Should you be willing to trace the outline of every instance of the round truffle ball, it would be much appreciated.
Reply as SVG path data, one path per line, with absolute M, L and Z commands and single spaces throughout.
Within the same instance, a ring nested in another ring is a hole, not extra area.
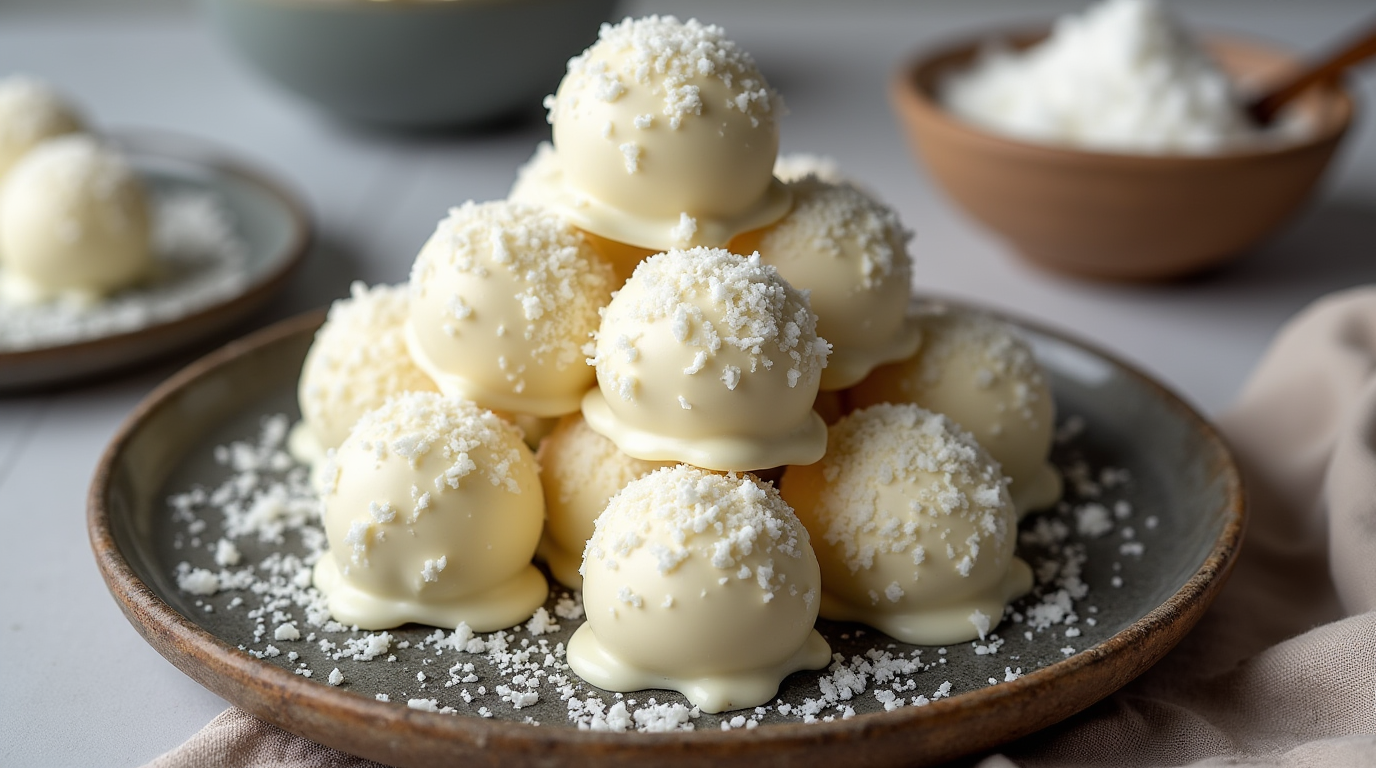
M 946 415 L 970 432 L 1000 465 L 1011 482 L 1010 490 L 1019 512 L 1046 507 L 1060 499 L 1062 487 L 1060 474 L 1048 460 L 1054 434 L 1055 414 L 1054 399 L 1045 376 L 1026 342 L 1007 324 L 983 313 L 932 306 L 917 314 L 924 341 L 916 354 L 903 361 L 881 367 L 849 392 L 850 403 L 857 408 L 881 402 L 912 403 Z
M 43 301 L 65 295 L 92 301 L 127 287 L 147 275 L 153 264 L 150 248 L 149 218 L 143 186 L 125 159 L 87 135 L 71 135 L 49 140 L 27 153 L 10 171 L 0 189 L 0 255 L 6 295 L 15 300 Z
M 721 28 L 666 16 L 651 16 L 602 27 L 597 43 L 571 61 L 556 94 L 547 101 L 557 156 L 557 180 L 541 187 L 541 201 L 555 205 L 579 227 L 613 241 L 655 250 L 696 245 L 721 246 L 737 233 L 767 225 L 787 212 L 789 195 L 771 173 L 778 146 L 777 119 L 782 109 L 780 99 L 762 76 L 752 58 L 724 36 Z
M 409 304 L 409 291 L 406 285 L 369 287 L 358 281 L 350 287 L 350 297 L 333 303 L 306 356 L 298 386 L 298 399 L 303 419 L 292 431 L 290 446 L 294 456 L 305 463 L 319 463 L 327 451 L 341 445 L 358 419 L 366 412 L 382 406 L 389 398 L 410 391 L 438 391 L 436 385 L 413 363 L 407 351 L 404 334 Z
M 780 490 L 812 535 L 822 573 L 823 594 L 821 614 L 824 618 L 868 623 L 902 642 L 939 646 L 983 637 L 1001 620 L 1006 603 L 1031 589 L 1031 569 L 1014 555 L 1017 517 L 997 465 L 972 437 L 947 418 L 911 404 L 882 404 L 852 413 L 831 427 L 826 455 L 818 464 L 786 468 Z
M 78 132 L 83 129 L 83 122 L 74 107 L 42 81 L 23 75 L 13 75 L 0 79 L 0 179 L 2 179 L 20 158 L 43 141 L 66 134 Z
M 713 712 L 761 705 L 773 699 L 783 678 L 796 670 L 824 668 L 830 661 L 830 648 L 814 628 L 818 607 L 819 571 L 806 531 L 773 487 L 750 476 L 722 475 L 683 465 L 659 470 L 626 486 L 607 506 L 585 551 L 583 597 L 588 620 L 570 639 L 567 659 L 574 672 L 592 684 L 613 692 L 665 687 L 679 691 L 704 711 Z
M 547 597 L 548 584 L 531 562 L 543 525 L 543 497 L 535 461 L 517 429 L 471 402 L 430 392 L 405 393 L 364 414 L 327 465 L 322 490 L 323 518 L 329 549 L 314 568 L 315 585 L 327 596 L 330 613 L 340 623 L 371 629 L 393 628 L 409 621 L 451 628 L 464 621 L 475 631 L 494 631 L 527 620 Z
M 742 257 L 718 248 L 658 253 L 642 263 L 605 310 L 596 337 L 594 360 L 598 387 L 584 396 L 583 413 L 590 426 L 631 456 L 652 461 L 679 461 L 710 469 L 738 471 L 817 461 L 825 447 L 826 425 L 812 409 L 828 347 L 815 333 L 816 320 L 805 297 L 756 256 Z
M 536 455 L 546 503 L 546 523 L 538 554 L 548 565 L 555 578 L 572 589 L 582 588 L 582 578 L 579 572 L 584 549 L 594 530 L 594 522 L 606 507 L 609 500 L 631 482 L 669 464 L 665 462 L 651 462 L 633 458 L 623 453 L 609 440 L 591 429 L 580 414 L 571 414 L 562 418 L 554 429 L 541 443 Z
M 445 393 L 459 395 L 495 410 L 549 417 L 577 411 L 583 394 L 593 385 L 593 373 L 586 363 L 583 349 L 600 323 L 598 313 L 615 289 L 613 272 L 566 220 L 542 208 L 499 201 L 453 208 L 420 251 L 410 275 L 412 300 L 406 338 L 412 357 Z
M 763 262 L 772 265 L 794 287 L 809 291 L 810 306 L 817 315 L 817 331 L 831 343 L 832 351 L 820 382 L 823 390 L 840 390 L 856 384 L 879 364 L 907 358 L 917 349 L 921 337 L 914 321 L 907 319 L 911 271 L 906 245 L 911 235 L 901 225 L 893 211 L 849 184 L 828 182 L 809 175 L 788 185 L 794 196 L 794 206 L 787 216 L 768 228 L 736 238 L 731 248 L 738 253 L 759 252 Z

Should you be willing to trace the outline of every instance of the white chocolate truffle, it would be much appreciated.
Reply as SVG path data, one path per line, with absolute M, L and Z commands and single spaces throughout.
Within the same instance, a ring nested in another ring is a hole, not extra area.
M 6 296 L 16 301 L 43 301 L 66 295 L 88 302 L 125 288 L 147 275 L 152 267 L 147 204 L 142 184 L 123 157 L 86 135 L 70 135 L 49 140 L 26 154 L 11 170 L 0 189 L 0 265 L 4 266 L 2 286 Z
M 916 314 L 925 340 L 917 354 L 900 363 L 880 367 L 848 393 L 854 408 L 882 402 L 911 402 L 949 417 L 971 433 L 1000 465 L 1011 482 L 1010 490 L 1020 513 L 1049 506 L 1061 497 L 1062 484 L 1060 474 L 1048 460 L 1054 432 L 1055 402 L 1047 381 L 1027 344 L 1005 323 L 982 313 L 932 306 Z
M 543 523 L 543 496 L 534 459 L 516 428 L 468 401 L 429 392 L 409 392 L 364 415 L 330 461 L 322 491 L 323 521 L 330 547 L 314 568 L 314 584 L 327 596 L 330 613 L 339 622 L 368 629 L 388 628 L 411 622 L 451 628 L 464 621 L 475 631 L 494 631 L 527 620 L 548 596 L 548 584 L 531 562 Z
M 574 590 L 582 587 L 582 578 L 579 571 L 587 541 L 593 534 L 595 521 L 606 507 L 609 500 L 631 482 L 669 464 L 665 462 L 649 462 L 633 458 L 623 453 L 609 440 L 591 429 L 580 414 L 571 414 L 560 419 L 558 426 L 542 442 L 536 456 L 546 503 L 546 524 L 538 553 L 557 580 Z
M 341 445 L 358 419 L 366 412 L 382 406 L 389 398 L 408 391 L 438 391 L 436 385 L 411 361 L 403 335 L 410 301 L 407 285 L 367 287 L 363 282 L 352 283 L 349 298 L 334 301 L 306 356 L 298 386 L 298 400 L 303 420 L 293 429 L 289 447 L 298 460 L 309 463 L 321 463 L 327 451 Z
M 582 395 L 594 384 L 583 350 L 599 323 L 599 309 L 607 303 L 614 288 L 612 270 L 563 218 L 538 207 L 501 201 L 478 204 L 470 202 L 452 209 L 420 251 L 411 273 L 411 309 L 406 334 L 412 358 L 447 394 L 460 395 L 491 409 L 542 417 L 557 416 L 578 410 Z
M 598 386 L 584 397 L 583 413 L 590 426 L 631 456 L 652 461 L 680 461 L 708 469 L 739 471 L 816 461 L 825 449 L 825 423 L 812 409 L 827 354 L 827 343 L 815 334 L 816 319 L 805 297 L 756 256 L 746 258 L 717 248 L 659 253 L 643 262 L 605 310 L 596 338 L 594 359 Z
M 852 413 L 831 428 L 826 457 L 815 465 L 788 467 L 781 482 L 781 492 L 812 535 L 822 573 L 823 595 L 820 615 L 827 619 L 864 622 L 906 643 L 943 645 L 981 638 L 1001 620 L 1007 602 L 1031 589 L 1031 569 L 1015 555 L 1016 515 L 997 465 L 973 439 L 946 417 L 911 405 L 882 404 Z
M 714 712 L 763 705 L 774 697 L 783 678 L 800 669 L 823 669 L 830 661 L 830 647 L 814 628 L 818 608 L 819 570 L 807 532 L 773 487 L 750 476 L 721 475 L 684 465 L 659 470 L 630 484 L 611 500 L 587 546 L 583 566 L 586 623 L 575 632 L 568 645 L 568 665 L 584 680 L 606 690 L 626 692 L 651 688 L 677 689 L 703 711 Z
M 740 254 L 755 251 L 794 287 L 809 291 L 810 305 L 818 317 L 817 331 L 831 343 L 832 350 L 821 380 L 821 390 L 840 390 L 856 384 L 879 364 L 903 359 L 915 353 L 921 338 L 915 322 L 907 319 L 911 271 L 906 245 L 912 234 L 902 227 L 893 211 L 849 184 L 826 182 L 810 176 L 788 184 L 794 196 L 794 207 L 786 217 L 768 228 L 736 238 L 731 248 Z
M 14 75 L 0 79 L 0 180 L 29 151 L 45 140 L 83 130 L 82 121 L 73 106 L 44 83 L 34 78 L 21 75 Z
M 528 187 L 539 202 L 555 206 L 579 227 L 613 241 L 655 250 L 696 245 L 721 246 L 736 234 L 765 226 L 785 214 L 789 206 L 789 194 L 771 173 L 778 146 L 778 118 L 783 105 L 750 56 L 725 37 L 721 28 L 666 16 L 651 16 L 602 26 L 597 43 L 568 62 L 568 70 L 555 95 L 547 100 L 556 156 L 544 183 Z

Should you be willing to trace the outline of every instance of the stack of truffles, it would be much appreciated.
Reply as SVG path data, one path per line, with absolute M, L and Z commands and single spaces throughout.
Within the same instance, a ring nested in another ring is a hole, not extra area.
M 568 664 L 588 683 L 614 692 L 670 687 L 709 713 L 769 702 L 785 675 L 828 665 L 831 649 L 814 627 L 817 617 L 864 622 L 908 643 L 947 644 L 981 637 L 1000 621 L 1008 601 L 1030 589 L 1031 573 L 1013 553 L 1018 513 L 1057 500 L 1060 479 L 1047 462 L 1054 416 L 1048 385 L 1023 341 L 995 319 L 911 305 L 908 236 L 890 209 L 817 163 L 776 165 L 781 103 L 750 57 L 713 26 L 650 16 L 603 27 L 597 43 L 569 63 L 567 76 L 547 103 L 554 136 L 521 171 L 509 200 L 454 207 L 416 257 L 408 286 L 364 288 L 334 305 L 305 361 L 299 392 L 303 419 L 291 435 L 293 452 L 313 465 L 330 546 L 314 574 L 336 620 L 372 630 L 414 622 L 491 632 L 524 621 L 547 599 L 548 585 L 534 558 L 567 587 L 582 590 L 587 619 L 568 644 Z

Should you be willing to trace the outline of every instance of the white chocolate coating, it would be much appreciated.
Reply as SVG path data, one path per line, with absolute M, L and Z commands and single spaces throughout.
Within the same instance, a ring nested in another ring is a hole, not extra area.
M 339 622 L 368 629 L 391 628 L 411 621 L 449 628 L 465 621 L 474 631 L 494 631 L 527 620 L 548 596 L 548 584 L 531 562 L 543 523 L 543 497 L 533 456 L 514 427 L 468 401 L 427 391 L 400 395 L 362 417 L 331 460 L 322 491 L 324 525 L 330 548 L 314 568 L 314 583 L 327 597 L 331 615 Z
M 805 529 L 772 487 L 748 476 L 722 475 L 683 465 L 659 470 L 630 484 L 611 500 L 587 546 L 583 567 L 586 623 L 576 631 L 568 646 L 568 661 L 575 673 L 593 685 L 616 692 L 666 687 L 680 692 L 706 712 L 764 705 L 774 696 L 782 679 L 796 670 L 824 668 L 830 661 L 830 648 L 813 627 L 818 612 L 819 570 Z
M 1032 583 L 1030 567 L 1015 555 L 1016 514 L 997 465 L 972 437 L 946 417 L 912 405 L 881 404 L 852 413 L 831 428 L 827 456 L 815 465 L 788 467 L 781 482 L 781 492 L 812 534 L 823 577 L 822 617 L 867 623 L 906 643 L 941 645 L 981 638 L 1001 620 L 1007 601 L 1028 591 Z
M 850 392 L 849 397 L 855 408 L 882 402 L 910 402 L 947 416 L 972 433 L 1012 481 L 1010 490 L 1020 513 L 1049 506 L 1061 497 L 1061 477 L 1048 460 L 1055 424 L 1054 400 L 1045 376 L 1028 346 L 1009 325 L 978 312 L 928 307 L 916 315 L 925 340 L 917 354 L 904 361 L 879 368 Z
M 599 324 L 598 310 L 607 303 L 614 288 L 612 270 L 564 219 L 546 210 L 522 204 L 499 201 L 453 208 L 421 250 L 411 271 L 411 310 L 406 335 L 412 359 L 447 393 L 462 396 L 492 409 L 548 418 L 577 410 L 584 393 L 594 384 L 582 350 Z
M 599 386 L 584 397 L 583 414 L 592 428 L 611 439 L 622 452 L 644 460 L 682 462 L 715 470 L 740 471 L 816 461 L 825 449 L 825 423 L 812 409 L 828 347 L 815 333 L 815 318 L 804 297 L 755 256 L 746 258 L 716 248 L 660 253 L 644 261 L 607 307 L 596 335 L 594 365 Z
M 555 96 L 547 100 L 556 153 L 540 184 L 521 184 L 521 194 L 558 209 L 579 227 L 614 241 L 655 250 L 697 245 L 722 246 L 735 234 L 764 226 L 784 215 L 789 207 L 789 194 L 771 173 L 778 146 L 777 120 L 782 103 L 749 56 L 724 36 L 721 28 L 666 16 L 651 16 L 603 26 L 597 43 L 572 60 Z
M 0 285 L 8 299 L 19 301 L 46 301 L 63 295 L 89 302 L 124 288 L 146 276 L 154 265 L 150 250 L 149 219 L 143 185 L 121 155 L 102 146 L 90 137 L 78 134 L 51 139 L 26 154 L 8 173 L 0 190 L 0 265 L 4 268 Z
M 508 195 L 510 201 L 538 205 L 550 200 L 557 186 L 563 183 L 557 155 L 552 144 L 548 142 L 540 142 L 531 158 L 518 169 L 517 179 Z M 626 281 L 640 262 L 659 250 L 643 248 L 609 239 L 585 230 L 580 230 L 587 241 L 601 256 L 613 266 L 618 286 Z
M 341 445 L 358 419 L 366 412 L 382 406 L 389 398 L 407 391 L 438 391 L 436 385 L 411 361 L 403 335 L 409 307 L 409 291 L 406 285 L 367 287 L 363 282 L 352 283 L 350 297 L 333 303 L 306 356 L 298 386 L 298 400 L 303 418 L 291 433 L 290 447 L 294 456 L 305 463 L 322 464 L 327 451 Z
M 762 261 L 773 266 L 794 287 L 810 291 L 810 305 L 818 317 L 817 331 L 833 345 L 820 383 L 823 390 L 842 390 L 860 381 L 877 365 L 906 358 L 915 353 L 921 338 L 915 322 L 907 318 L 911 272 L 906 245 L 912 234 L 904 229 L 893 211 L 849 184 L 829 182 L 810 176 L 789 183 L 795 205 L 787 216 L 769 228 L 737 237 L 731 244 L 736 253 L 760 252 Z
M 547 564 L 555 578 L 572 589 L 581 589 L 582 579 L 579 570 L 587 541 L 593 535 L 595 521 L 602 513 L 610 499 L 631 482 L 671 463 L 641 461 L 622 453 L 611 441 L 591 429 L 580 414 L 571 414 L 560 419 L 558 425 L 542 442 L 536 456 L 546 504 L 546 523 L 538 554 Z
M 0 79 L 0 181 L 19 159 L 40 143 L 48 139 L 83 130 L 83 122 L 74 107 L 44 83 L 34 78 L 21 75 L 13 75 Z

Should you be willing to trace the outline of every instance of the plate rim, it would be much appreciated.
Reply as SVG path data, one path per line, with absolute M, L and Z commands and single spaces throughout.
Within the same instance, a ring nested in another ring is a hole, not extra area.
M 156 353 L 104 366 L 85 368 L 76 373 L 8 382 L 0 379 L 0 394 L 31 391 L 44 387 L 86 380 L 101 373 L 132 368 L 191 344 L 242 318 L 279 290 L 303 262 L 315 239 L 315 227 L 302 198 L 284 183 L 260 167 L 205 139 L 158 128 L 123 128 L 101 132 L 96 137 L 122 147 L 135 147 L 134 154 L 182 162 L 244 181 L 273 198 L 292 222 L 291 237 L 269 269 L 253 277 L 240 292 L 192 312 L 132 330 L 69 343 L 0 352 L 0 369 L 22 370 L 66 359 L 78 359 L 92 351 L 124 346 L 141 346 L 161 336 L 179 337 L 178 326 L 211 324 L 212 328 L 171 343 L 155 344 Z M 175 145 L 176 150 L 166 151 L 168 145 Z
M 653 757 L 657 764 L 686 765 L 713 756 L 784 765 L 797 757 L 844 756 L 872 764 L 931 763 L 989 749 L 1054 724 L 1105 698 L 1154 665 L 1190 631 L 1221 590 L 1236 561 L 1247 516 L 1242 480 L 1231 451 L 1212 424 L 1170 388 L 1118 357 L 1072 335 L 995 310 L 991 315 L 1099 356 L 1156 392 L 1214 447 L 1225 490 L 1220 534 L 1190 578 L 1163 602 L 1106 640 L 1018 679 L 932 702 L 924 707 L 907 707 L 830 722 L 773 724 L 749 730 L 614 734 L 561 727 L 536 729 L 521 723 L 418 711 L 321 684 L 242 653 L 175 610 L 138 577 L 117 546 L 106 502 L 115 468 L 125 448 L 149 417 L 172 402 L 179 392 L 254 351 L 316 329 L 324 321 L 324 309 L 286 319 L 219 348 L 182 369 L 150 393 L 125 420 L 101 456 L 88 493 L 87 529 L 101 575 L 126 617 L 151 646 L 190 677 L 237 706 L 284 729 L 342 751 L 398 765 L 430 766 L 462 756 L 480 764 L 497 765 L 524 758 L 554 765 L 577 764 L 594 757 L 622 766 Z M 1010 729 L 1001 723 L 999 714 L 1020 710 L 1021 697 L 1039 691 L 1056 699 L 1058 689 L 1080 694 Z M 1001 724 L 996 736 L 977 741 L 940 739 L 947 726 L 982 721 Z M 910 750 L 918 730 L 939 738 L 921 755 Z M 924 294 L 914 298 L 990 311 L 966 300 Z M 389 739 L 362 738 L 364 732 L 387 732 Z M 870 753 L 867 758 L 847 749 L 860 746 Z M 338 729 L 339 721 L 369 727 Z M 1114 660 L 1135 662 L 1114 670 Z

